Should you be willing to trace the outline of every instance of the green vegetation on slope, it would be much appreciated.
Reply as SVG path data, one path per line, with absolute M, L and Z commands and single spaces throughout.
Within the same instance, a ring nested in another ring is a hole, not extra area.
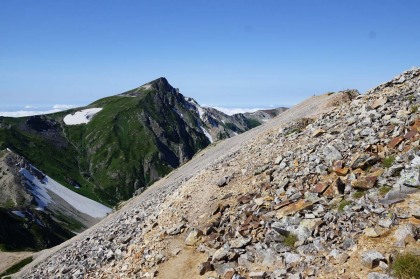
M 29 215 L 32 218 L 25 218 L 19 217 L 11 213 L 7 210 L 0 208 L 0 244 L 3 251 L 18 251 L 27 250 L 36 251 L 54 246 L 74 236 L 74 234 L 65 229 L 51 218 L 48 213 L 32 210 Z
M 2 273 L 0 274 L 0 278 L 2 278 L 4 276 L 10 275 L 18 272 L 25 266 L 33 261 L 33 259 L 32 257 L 28 257 L 17 263 L 12 266 Z

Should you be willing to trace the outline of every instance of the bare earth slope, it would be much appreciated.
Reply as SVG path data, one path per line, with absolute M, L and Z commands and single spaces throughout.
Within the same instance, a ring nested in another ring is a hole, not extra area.
M 413 69 L 358 97 L 351 91 L 313 97 L 289 110 L 262 126 L 217 144 L 196 155 L 194 159 L 155 184 L 141 195 L 128 202 L 123 208 L 89 230 L 56 248 L 42 254 L 17 277 L 28 278 L 292 278 L 390 278 L 388 267 L 399 252 L 420 255 L 419 235 L 420 213 L 418 188 L 420 184 L 420 116 L 418 110 L 420 99 L 420 69 Z

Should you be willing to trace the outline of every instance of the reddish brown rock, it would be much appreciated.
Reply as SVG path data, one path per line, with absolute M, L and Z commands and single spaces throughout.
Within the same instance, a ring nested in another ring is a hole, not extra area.
M 377 179 L 377 177 L 375 176 L 363 176 L 359 178 L 350 182 L 353 188 L 362 189 L 367 190 L 365 189 L 370 189 L 374 187 L 376 183 Z
M 339 169 L 334 169 L 334 172 L 338 175 L 340 176 L 344 176 L 348 174 L 349 170 L 349 168 L 341 168 Z
M 313 190 L 313 192 L 321 194 L 325 192 L 324 191 L 330 186 L 328 184 L 320 182 L 316 184 Z
M 394 148 L 395 148 L 405 139 L 402 137 L 397 137 L 393 139 L 389 142 L 388 147 L 393 149 Z
M 418 132 L 414 130 L 412 130 L 410 131 L 404 135 L 404 138 L 408 140 L 409 140 L 411 139 L 415 137 L 413 136 L 416 136 Z
M 344 193 L 345 185 L 341 179 L 339 178 L 338 178 L 332 182 L 332 183 L 324 193 L 323 195 L 330 197 L 334 197 L 336 196 Z
M 420 133 L 420 119 L 417 119 L 414 124 L 410 127 L 412 131 L 418 131 L 416 132 Z
M 277 218 L 281 218 L 288 215 L 295 214 L 295 213 L 308 208 L 312 206 L 313 204 L 313 202 L 307 201 L 302 199 L 283 208 L 277 211 L 276 216 Z

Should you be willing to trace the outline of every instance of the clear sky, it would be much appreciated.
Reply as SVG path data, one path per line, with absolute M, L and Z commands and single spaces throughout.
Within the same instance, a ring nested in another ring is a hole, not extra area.
M 372 1 L 335 1 L 227 0 L 189 1 L 133 0 L 93 1 L 60 0 L 42 1 L 0 0 L 0 107 L 17 106 L 83 105 L 102 97 L 116 94 L 136 87 L 164 75 L 174 87 L 178 87 L 183 94 L 194 98 L 201 104 L 229 107 L 264 107 L 294 104 L 312 95 L 354 87 L 362 92 L 414 66 L 420 66 L 420 1 Z

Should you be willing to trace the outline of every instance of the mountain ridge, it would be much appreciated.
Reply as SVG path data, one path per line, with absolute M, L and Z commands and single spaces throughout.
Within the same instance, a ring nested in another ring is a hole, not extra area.
M 109 207 L 113 206 L 140 193 L 151 184 L 186 162 L 217 138 L 219 133 L 225 138 L 246 131 L 254 126 L 248 125 L 246 116 L 235 124 L 236 119 L 226 115 L 222 118 L 229 121 L 227 126 L 214 114 L 209 122 L 210 114 L 196 102 L 189 98 L 185 97 L 172 87 L 165 78 L 159 78 L 126 93 L 103 98 L 83 107 L 46 115 L 39 115 L 20 118 L 0 117 L 0 149 L 5 149 L 4 160 L 8 162 L 1 170 L 0 179 L 2 196 L 0 206 L 10 216 L 7 227 L 12 228 L 35 224 L 43 218 L 50 228 L 59 226 L 64 232 L 64 238 L 56 238 L 53 230 L 50 237 L 55 237 L 53 242 L 46 241 L 26 247 L 15 245 L 13 238 L 6 230 L 0 232 L 0 244 L 13 249 L 30 249 L 37 250 L 50 247 L 89 227 L 100 220 L 104 215 L 98 216 L 69 202 L 83 198 L 67 193 L 63 187 L 58 193 L 50 190 L 56 187 L 65 186 L 72 191 L 90 199 L 85 205 L 96 207 L 101 213 L 106 209 L 90 201 L 96 201 Z M 28 234 L 36 238 L 36 229 L 29 230 Z M 45 213 L 34 214 L 41 210 Z M 48 237 L 48 228 L 44 231 Z M 144 85 L 151 85 L 146 90 Z

